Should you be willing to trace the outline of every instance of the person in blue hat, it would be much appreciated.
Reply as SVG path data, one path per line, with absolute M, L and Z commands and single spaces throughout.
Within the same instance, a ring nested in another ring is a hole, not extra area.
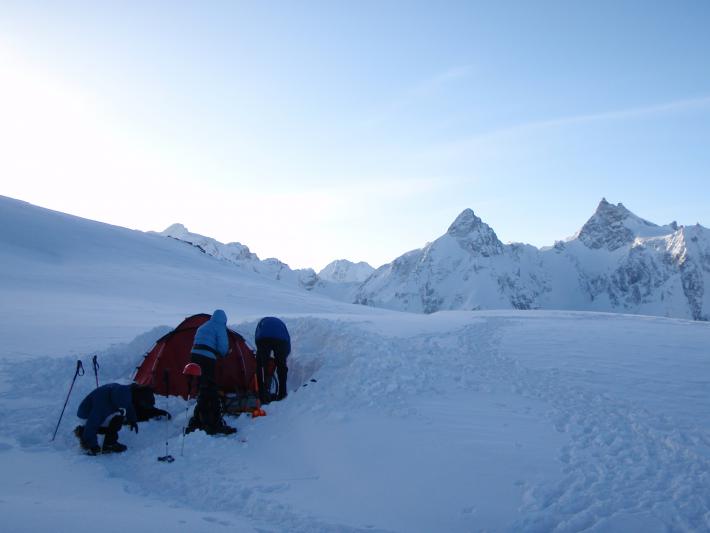
M 287 395 L 287 381 L 288 369 L 286 360 L 291 351 L 291 344 L 289 332 L 283 321 L 275 317 L 264 317 L 258 323 L 255 333 L 255 340 L 257 348 L 257 377 L 261 403 L 266 404 L 273 400 L 283 400 Z M 271 376 L 268 372 L 269 359 L 273 356 L 275 363 L 278 386 L 275 395 L 271 395 Z

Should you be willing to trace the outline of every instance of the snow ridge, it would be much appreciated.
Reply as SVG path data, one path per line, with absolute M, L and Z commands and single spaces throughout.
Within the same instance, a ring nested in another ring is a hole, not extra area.
M 366 262 L 354 263 L 344 259 L 335 261 L 329 264 L 318 275 L 312 268 L 300 269 L 291 269 L 289 265 L 275 258 L 269 258 L 262 260 L 245 245 L 238 242 L 222 243 L 213 238 L 190 232 L 183 224 L 175 223 L 158 234 L 175 239 L 191 245 L 208 255 L 233 264 L 241 269 L 258 274 L 294 287 L 322 294 L 343 301 L 351 302 L 358 285 L 367 278 L 374 269 Z
M 292 269 L 285 263 L 275 258 L 270 258 L 262 260 L 245 245 L 238 242 L 222 243 L 213 238 L 190 232 L 183 224 L 175 223 L 158 234 L 182 241 L 194 246 L 204 253 L 225 261 L 232 263 L 240 268 L 260 274 L 274 280 L 281 281 L 294 286 L 308 290 L 312 289 L 319 280 L 313 269 Z

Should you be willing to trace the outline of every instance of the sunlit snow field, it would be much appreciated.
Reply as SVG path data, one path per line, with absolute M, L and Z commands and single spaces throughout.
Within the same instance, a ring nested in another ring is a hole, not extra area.
M 0 354 L 0 510 L 5 531 L 325 531 L 707 531 L 710 527 L 710 323 L 648 317 L 566 312 L 444 312 L 423 316 L 338 303 L 242 273 L 170 240 L 54 214 L 19 209 L 6 211 L 0 251 L 0 331 L 4 342 Z M 256 319 L 268 313 L 284 317 L 293 337 L 288 399 L 268 406 L 266 418 L 229 418 L 240 432 L 228 437 L 209 437 L 198 431 L 181 440 L 188 405 L 180 399 L 158 397 L 157 404 L 173 413 L 173 420 L 142 423 L 138 435 L 123 430 L 119 439 L 129 447 L 122 456 L 83 456 L 72 433 L 78 402 L 96 385 L 88 361 L 98 354 L 100 382 L 126 381 L 152 343 L 187 315 L 225 308 L 231 325 L 252 342 Z M 88 373 L 78 378 L 55 442 L 50 441 L 79 357 Z M 160 463 L 167 442 L 175 463 Z

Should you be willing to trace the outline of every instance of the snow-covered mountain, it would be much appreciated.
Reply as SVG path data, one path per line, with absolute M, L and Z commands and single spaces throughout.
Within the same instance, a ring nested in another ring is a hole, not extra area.
M 245 245 L 237 242 L 233 242 L 224 244 L 212 238 L 191 232 L 182 224 L 176 223 L 158 234 L 182 241 L 196 247 L 201 251 L 218 259 L 227 261 L 247 270 L 257 273 L 264 276 L 309 290 L 313 288 L 318 281 L 318 277 L 313 269 L 292 269 L 285 263 L 275 258 L 270 258 L 262 260 Z
M 708 356 L 710 323 L 569 311 L 452 311 L 424 315 L 342 303 L 238 267 L 174 239 L 94 222 L 0 197 L 0 468 L 0 506 L 3 530 L 21 533 L 48 531 L 135 531 L 343 532 L 598 531 L 706 531 L 710 529 Z M 238 434 L 213 438 L 200 431 L 183 434 L 195 399 L 157 397 L 157 406 L 172 412 L 172 419 L 141 422 L 139 434 L 123 429 L 118 438 L 129 447 L 122 455 L 84 456 L 72 431 L 80 401 L 100 383 L 126 382 L 151 345 L 189 314 L 224 307 L 234 328 L 251 342 L 258 319 L 266 313 L 284 317 L 292 336 L 287 399 L 265 406 L 268 417 L 228 417 Z M 550 257 L 565 265 L 574 246 L 590 254 L 611 253 L 574 239 L 549 252 L 501 244 L 491 229 L 467 211 L 429 255 L 447 252 L 448 265 L 465 257 L 450 252 L 463 249 L 477 265 L 518 261 L 522 274 L 538 268 L 531 258 Z M 665 243 L 665 236 L 647 236 L 644 254 L 656 254 L 654 246 L 669 247 L 671 258 L 689 270 L 702 249 L 696 228 L 688 228 Z M 169 452 L 176 458 L 172 465 L 155 459 Z M 76 375 L 77 359 L 84 361 L 86 375 Z M 95 354 L 100 364 L 94 376 L 90 362 Z M 628 243 L 611 252 L 623 255 Z
M 451 225 L 446 234 L 420 249 L 409 252 L 376 270 L 357 291 L 356 303 L 426 313 L 450 309 L 564 309 L 621 312 L 707 320 L 710 313 L 710 276 L 710 230 L 699 225 L 691 227 L 679 226 L 674 222 L 661 227 L 636 216 L 621 204 L 614 205 L 602 199 L 595 213 L 572 238 L 557 242 L 553 247 L 540 249 L 519 243 L 503 244 L 492 229 L 469 209 L 462 212 Z
M 287 285 L 316 293 L 344 302 L 353 302 L 360 283 L 366 279 L 375 269 L 365 262 L 354 263 L 347 260 L 336 260 L 329 264 L 318 274 L 311 268 L 301 269 L 291 269 L 289 265 L 275 258 L 262 260 L 245 245 L 237 242 L 222 243 L 213 238 L 190 232 L 184 225 L 177 223 L 157 234 L 183 242 L 195 247 L 205 254 L 233 264 L 245 271 L 252 272 Z
M 250 263 L 248 248 L 233 244 L 225 246 L 234 261 L 220 260 L 176 239 L 110 225 L 38 207 L 22 201 L 0 196 L 0 338 L 4 339 L 4 351 L 17 357 L 26 352 L 26 339 L 32 338 L 34 347 L 48 354 L 62 353 L 79 348 L 88 350 L 103 346 L 108 339 L 117 342 L 129 340 L 142 331 L 157 324 L 174 324 L 188 315 L 224 308 L 230 320 L 295 312 L 332 310 L 335 306 L 355 313 L 366 312 L 361 306 L 349 305 L 297 288 L 297 282 L 283 283 L 248 268 L 234 268 L 237 256 Z M 18 321 L 9 320 L 14 316 L 24 317 Z
M 363 283 L 375 270 L 372 266 L 365 262 L 354 263 L 345 259 L 340 259 L 330 263 L 318 273 L 319 278 L 327 281 L 343 283 Z

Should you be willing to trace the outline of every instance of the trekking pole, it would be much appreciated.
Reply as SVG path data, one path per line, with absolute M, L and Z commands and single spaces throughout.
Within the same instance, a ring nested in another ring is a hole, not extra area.
M 174 461 L 174 457 L 168 453 L 169 427 L 169 419 L 166 415 L 166 435 L 165 446 L 166 452 L 164 456 L 158 457 L 158 461 L 170 463 Z M 166 397 L 168 397 L 170 392 L 169 383 L 169 373 L 168 369 L 164 369 L 163 378 L 165 384 L 166 390 Z
M 99 387 L 98 374 L 99 365 L 97 361 L 97 357 L 95 354 L 92 359 L 92 363 L 95 376 L 96 384 L 96 388 L 98 388 Z
M 66 407 L 71 393 L 76 380 L 77 376 L 84 376 L 84 369 L 81 360 L 77 360 L 76 370 L 71 383 L 70 388 L 63 406 L 59 419 L 52 438 L 50 442 L 54 441 Z

